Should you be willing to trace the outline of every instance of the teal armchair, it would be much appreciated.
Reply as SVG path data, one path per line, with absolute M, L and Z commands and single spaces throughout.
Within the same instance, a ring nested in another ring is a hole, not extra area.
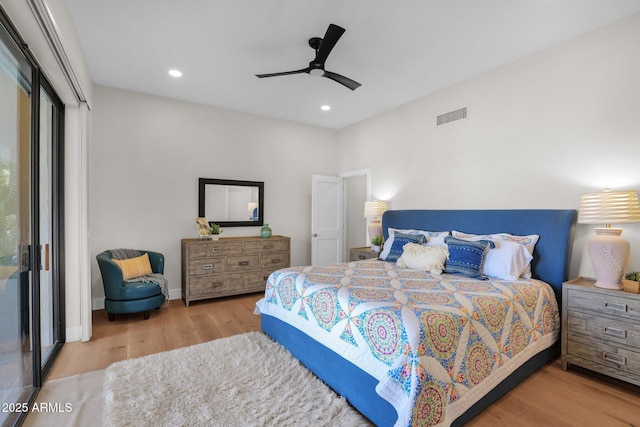
M 114 262 L 111 250 L 107 250 L 97 255 L 96 257 L 101 273 L 105 295 L 105 308 L 110 321 L 114 320 L 116 314 L 143 312 L 144 319 L 148 319 L 150 310 L 158 308 L 164 304 L 165 300 L 161 287 L 156 283 L 141 281 L 124 281 L 122 271 L 118 265 Z M 141 254 L 148 253 L 153 273 L 164 274 L 164 256 L 160 253 L 144 250 L 138 250 Z

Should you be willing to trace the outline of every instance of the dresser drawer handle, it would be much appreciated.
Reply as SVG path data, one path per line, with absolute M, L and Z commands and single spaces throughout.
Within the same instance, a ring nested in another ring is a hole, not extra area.
M 213 264 L 204 264 L 203 266 L 202 264 L 202 269 L 204 270 L 208 270 L 213 269 Z
M 273 247 L 273 245 L 264 245 L 263 248 L 264 249 L 266 250 L 274 248 Z
M 622 356 L 614 354 L 610 354 L 605 352 L 602 353 L 602 358 L 607 361 L 622 365 L 626 365 L 626 358 Z
M 358 258 L 361 260 L 365 260 L 367 258 L 366 256 L 361 254 L 360 256 L 359 254 Z
M 272 259 L 271 262 L 273 264 L 277 264 L 281 262 L 280 259 Z
M 212 250 L 213 253 L 219 252 L 223 249 L 219 247 L 213 247 Z
M 607 308 L 618 311 L 627 312 L 627 305 L 622 303 L 613 303 L 604 301 L 604 307 Z
M 247 266 L 249 265 L 249 261 L 242 261 L 237 264 L 240 266 Z
M 615 337 L 626 338 L 627 336 L 627 331 L 622 329 L 610 327 L 604 327 L 604 333 Z

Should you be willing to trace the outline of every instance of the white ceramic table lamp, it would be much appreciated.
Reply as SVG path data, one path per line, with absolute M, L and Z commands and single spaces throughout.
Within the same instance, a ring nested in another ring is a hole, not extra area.
M 629 242 L 621 236 L 622 228 L 612 228 L 611 224 L 635 222 L 640 221 L 640 208 L 636 191 L 612 191 L 606 188 L 603 192 L 583 194 L 580 199 L 580 204 L 578 216 L 578 223 L 589 224 L 605 224 L 604 228 L 599 227 L 595 228 L 596 234 L 588 240 L 588 249 L 592 262 L 596 278 L 595 286 L 612 289 L 622 289 L 621 281 L 626 268 L 630 250 Z
M 365 202 L 364 211 L 364 217 L 369 218 L 370 222 L 368 228 L 369 238 L 371 239 L 376 236 L 382 236 L 381 215 L 386 211 L 387 207 L 386 202 L 382 201 L 374 200 L 376 201 L 369 201 Z

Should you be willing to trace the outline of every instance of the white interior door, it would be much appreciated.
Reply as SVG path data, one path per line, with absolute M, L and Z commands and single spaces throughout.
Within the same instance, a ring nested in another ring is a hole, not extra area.
M 323 265 L 342 262 L 343 258 L 344 224 L 343 193 L 343 185 L 344 179 L 339 177 L 312 175 L 312 248 L 312 265 Z

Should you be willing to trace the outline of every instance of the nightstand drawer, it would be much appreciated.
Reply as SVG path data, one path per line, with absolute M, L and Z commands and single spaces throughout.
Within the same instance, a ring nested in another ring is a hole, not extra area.
M 623 294 L 620 296 L 609 294 L 603 294 L 590 292 L 578 291 L 573 289 L 569 289 L 568 296 L 568 308 L 574 310 L 585 310 L 640 321 L 640 301 L 630 299 Z
M 606 342 L 626 345 L 627 346 L 636 347 L 640 350 L 640 325 L 634 323 L 615 320 L 603 317 L 593 316 L 594 315 L 568 310 L 568 322 L 569 334 L 577 334 Z
M 620 348 L 614 345 L 610 345 L 597 341 L 593 341 L 569 335 L 567 343 L 567 349 L 571 357 L 578 357 L 594 363 L 614 369 L 621 374 L 631 374 L 635 376 L 640 375 L 640 353 Z
M 357 248 L 350 248 L 350 261 L 356 261 L 370 259 L 375 259 L 379 257 L 379 253 L 375 252 L 369 247 L 361 247 Z

